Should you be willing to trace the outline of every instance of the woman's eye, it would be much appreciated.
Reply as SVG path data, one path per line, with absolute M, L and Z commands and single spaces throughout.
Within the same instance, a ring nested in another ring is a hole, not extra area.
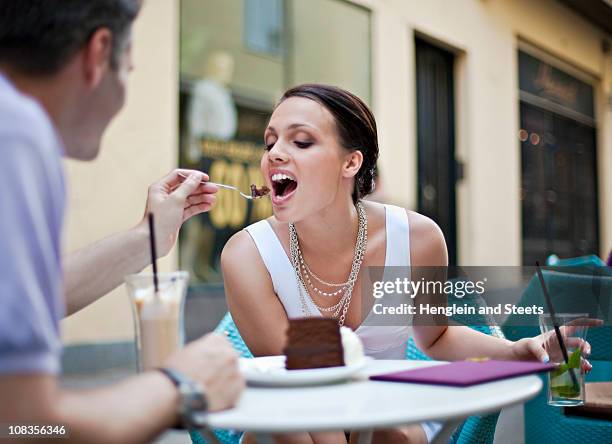
M 308 142 L 294 141 L 295 145 L 300 148 L 307 148 L 311 146 L 312 144 L 312 142 Z
M 274 143 L 269 143 L 271 144 L 266 144 L 265 147 L 266 150 L 268 151 L 272 149 L 274 145 Z

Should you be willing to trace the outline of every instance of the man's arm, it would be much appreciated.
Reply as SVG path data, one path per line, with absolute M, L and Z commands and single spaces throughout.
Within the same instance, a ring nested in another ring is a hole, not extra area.
M 160 372 L 151 372 L 146 374 L 126 380 L 112 387 L 88 391 L 76 392 L 65 391 L 58 388 L 55 377 L 50 375 L 20 375 L 0 377 L 0 390 L 3 400 L 0 410 L 0 416 L 5 424 L 25 422 L 45 424 L 66 424 L 70 442 L 109 443 L 142 443 L 149 442 L 165 429 L 171 427 L 176 419 L 178 408 L 178 392 L 169 379 Z
M 131 229 L 111 236 L 67 255 L 63 260 L 67 313 L 69 315 L 85 307 L 121 284 L 125 275 L 139 272 L 150 264 L 149 234 L 146 216 L 138 225 Z M 208 184 L 202 185 L 201 180 L 208 180 L 208 176 L 201 172 L 189 170 L 175 170 L 149 188 L 145 214 L 152 211 L 155 215 L 155 226 L 158 255 L 165 256 L 176 242 L 178 231 L 184 221 L 197 214 L 210 210 L 215 201 L 216 186 Z M 179 172 L 190 177 L 183 181 Z
M 94 390 L 72 391 L 64 390 L 58 387 L 57 379 L 54 375 L 36 374 L 0 375 L 0 423 L 6 424 L 17 423 L 66 424 L 69 431 L 69 442 L 106 443 L 146 443 L 177 422 L 179 399 L 177 388 L 162 372 L 151 371 L 110 386 Z M 244 387 L 244 381 L 239 373 L 237 355 L 226 340 L 216 335 L 209 335 L 190 344 L 167 361 L 167 366 L 177 370 L 204 387 L 211 411 L 222 410 L 233 405 Z

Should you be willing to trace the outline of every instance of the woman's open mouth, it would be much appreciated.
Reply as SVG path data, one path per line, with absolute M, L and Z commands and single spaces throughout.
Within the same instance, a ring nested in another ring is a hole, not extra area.
M 297 189 L 298 183 L 296 179 L 292 174 L 285 172 L 275 172 L 269 177 L 271 178 L 272 190 L 271 196 L 273 204 L 277 205 L 285 202 L 294 194 Z

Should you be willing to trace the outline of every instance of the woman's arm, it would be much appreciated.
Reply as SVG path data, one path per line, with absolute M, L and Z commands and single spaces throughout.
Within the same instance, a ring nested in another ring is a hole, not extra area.
M 407 211 L 409 220 L 410 254 L 411 273 L 412 279 L 416 279 L 416 273 L 430 274 L 427 267 L 446 267 L 448 263 L 448 256 L 443 233 L 434 221 L 427 217 L 415 212 Z M 413 319 L 413 335 L 416 345 L 429 356 L 435 359 L 448 359 L 436 356 L 438 350 L 436 346 L 446 333 L 448 329 L 448 325 L 432 325 L 425 319 L 417 314 Z
M 415 317 L 413 333 L 416 344 L 423 352 L 434 359 L 443 360 L 457 360 L 482 356 L 502 360 L 534 360 L 547 361 L 548 357 L 539 338 L 527 338 L 514 342 L 505 339 L 487 335 L 465 326 L 428 326 L 425 322 L 419 323 L 419 319 Z M 448 257 L 444 237 L 440 229 L 431 219 L 414 212 L 408 212 L 410 223 L 410 249 L 412 267 L 446 267 L 448 263 Z
M 273 288 L 271 277 L 260 256 L 256 246 L 247 231 L 243 230 L 234 235 L 227 243 L 222 252 L 221 259 L 226 295 L 229 309 L 236 324 L 242 336 L 250 350 L 255 356 L 280 355 L 284 346 L 288 322 L 286 313 Z

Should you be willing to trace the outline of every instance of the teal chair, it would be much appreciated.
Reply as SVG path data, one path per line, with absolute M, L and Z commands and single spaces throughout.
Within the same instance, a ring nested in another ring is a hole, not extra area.
M 254 358 L 241 336 L 229 312 L 227 312 L 214 331 L 219 334 L 226 336 L 233 346 L 238 355 L 243 358 Z M 242 431 L 224 430 L 213 430 L 218 441 L 222 444 L 237 444 L 243 433 Z M 190 436 L 194 444 L 208 444 L 200 432 L 194 431 L 190 431 Z
M 492 444 L 494 440 L 495 431 L 500 412 L 499 411 L 485 415 L 477 415 L 468 417 L 455 431 L 452 436 L 450 442 L 456 444 Z M 453 315 L 450 321 L 454 324 L 467 326 L 482 333 L 503 338 L 503 333 L 491 317 L 484 315 L 476 314 L 478 315 Z M 416 360 L 432 360 L 428 356 L 423 353 L 416 345 L 412 336 L 407 343 L 407 359 Z M 459 300 L 455 300 L 458 304 L 463 305 L 473 306 L 477 308 L 486 306 L 483 297 L 476 295 L 467 295 Z M 451 304 L 453 299 L 448 299 Z
M 589 269 L 596 267 L 601 267 L 607 265 L 598 256 L 594 255 L 588 255 L 579 257 L 571 258 L 566 258 L 562 259 L 554 255 L 550 255 L 546 261 L 548 266 L 559 267 L 579 267 Z
M 496 412 L 491 414 L 480 416 L 470 416 L 456 429 L 451 438 L 450 442 L 454 444 L 489 444 L 493 443 L 495 431 L 500 412 Z M 412 336 L 407 343 L 407 359 L 416 360 L 432 360 L 428 356 L 423 353 L 416 345 Z M 491 334 L 491 330 L 489 330 L 485 327 L 475 326 L 473 328 L 486 334 Z
M 602 312 L 610 314 L 610 301 L 612 297 L 612 275 L 610 267 L 601 266 L 602 262 L 596 257 L 562 260 L 554 265 L 561 267 L 554 271 L 545 270 L 543 274 L 552 300 L 557 312 L 589 312 L 594 316 L 601 316 Z M 544 387 L 537 397 L 525 404 L 525 444 L 546 442 L 563 443 L 587 442 L 592 443 L 612 443 L 612 421 L 599 420 L 580 417 L 565 416 L 562 408 L 549 406 L 547 402 L 547 378 L 542 376 Z M 612 328 L 609 324 L 610 319 L 606 318 L 608 325 L 588 330 L 587 339 L 593 348 L 590 359 L 594 369 L 586 377 L 586 382 L 605 381 L 612 381 Z M 512 340 L 539 335 L 539 327 L 523 320 L 518 316 L 510 316 L 502 328 L 507 338 Z M 535 275 L 524 290 L 518 306 L 545 305 L 540 285 Z

